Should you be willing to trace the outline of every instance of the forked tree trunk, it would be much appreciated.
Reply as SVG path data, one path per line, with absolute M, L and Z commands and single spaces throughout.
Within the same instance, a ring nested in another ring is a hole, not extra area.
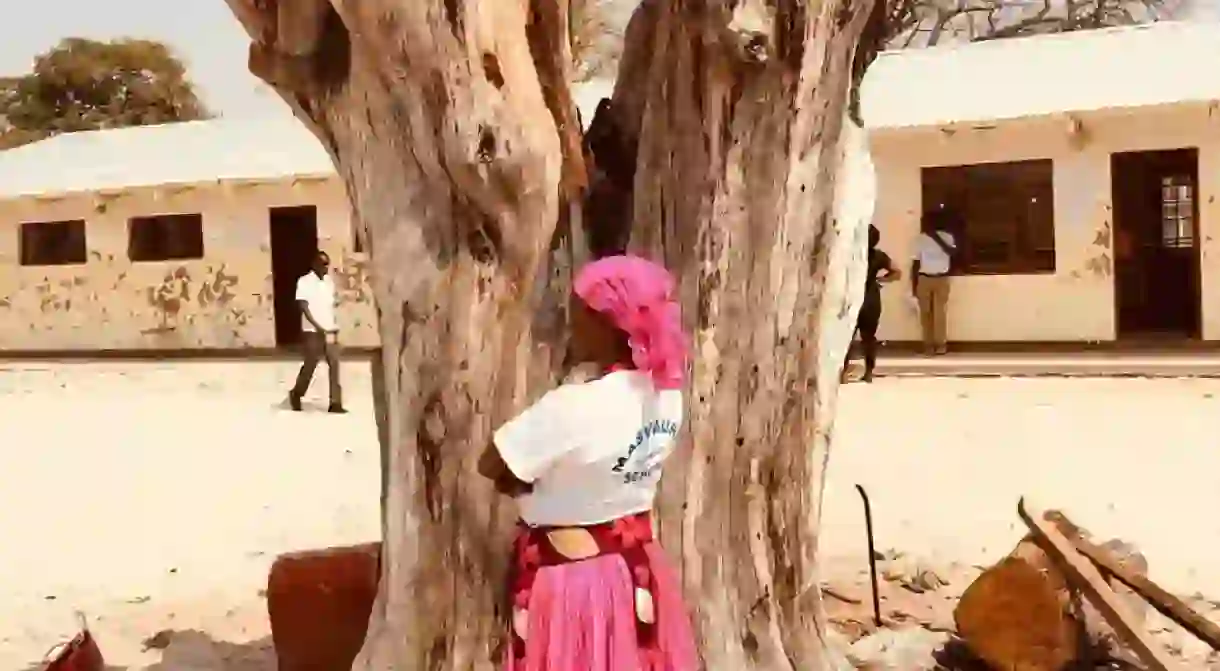
M 820 669 L 824 660 L 815 549 L 829 434 L 844 342 L 854 316 L 846 287 L 856 224 L 834 219 L 835 178 L 857 43 L 873 6 L 869 0 L 657 0 L 636 11 L 613 104 L 601 120 L 595 170 L 585 166 L 570 93 L 566 0 L 227 0 L 254 40 L 250 69 L 275 87 L 331 152 L 366 234 L 383 344 L 389 446 L 384 566 L 380 593 L 357 669 L 494 669 L 504 640 L 498 606 L 513 511 L 476 473 L 476 460 L 496 425 L 553 383 L 562 343 L 567 287 L 577 250 L 567 214 L 588 181 L 603 197 L 584 202 L 588 236 L 603 252 L 623 239 L 659 255 L 678 273 L 696 350 L 687 438 L 664 480 L 661 506 L 663 539 L 681 568 L 708 669 Z M 629 204 L 616 217 L 606 203 Z

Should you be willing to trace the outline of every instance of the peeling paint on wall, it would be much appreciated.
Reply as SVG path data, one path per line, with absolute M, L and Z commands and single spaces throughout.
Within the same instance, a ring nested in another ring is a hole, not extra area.
M 1095 277 L 1110 277 L 1112 268 L 1110 258 L 1108 254 L 1103 253 L 1097 256 L 1089 258 L 1085 263 L 1085 270 Z
M 226 266 L 222 264 L 217 268 L 208 268 L 209 279 L 205 280 L 198 292 L 197 301 L 201 307 L 208 307 L 214 305 L 222 307 L 227 306 L 235 297 L 233 291 L 239 281 L 237 275 L 226 274 Z
M 3 224 L 19 221 L 51 221 L 83 217 L 87 223 L 88 263 L 74 266 L 22 267 L 13 262 L 0 264 L 0 306 L 6 313 L 0 324 L 0 348 L 7 351 L 161 349 L 233 349 L 276 346 L 267 208 L 288 203 L 315 204 L 328 215 L 319 219 L 319 238 L 335 239 L 351 235 L 342 187 L 314 186 L 295 189 L 285 183 L 230 192 L 202 188 L 154 199 L 150 193 L 136 193 L 109 199 L 101 212 L 90 195 L 68 197 L 50 202 L 0 201 L 0 258 L 18 259 L 17 227 Z M 205 259 L 132 264 L 126 257 L 128 217 L 166 211 L 204 213 Z M 332 257 L 344 260 L 335 273 L 340 297 L 339 315 L 345 345 L 370 348 L 377 345 L 377 326 L 367 274 L 367 261 L 341 245 L 333 245 Z
M 184 266 L 179 266 L 174 270 L 167 274 L 158 285 L 146 287 L 148 304 L 157 316 L 159 322 L 157 326 L 141 331 L 146 334 L 157 334 L 170 332 L 176 329 L 178 318 L 185 304 L 190 301 L 190 288 L 191 278 L 188 269 Z
M 1100 224 L 1088 251 L 1089 256 L 1085 259 L 1084 270 L 1095 278 L 1108 278 L 1112 276 L 1113 266 L 1111 255 L 1112 227 L 1109 220 L 1103 220 Z
M 349 256 L 343 256 L 341 265 L 334 271 L 336 290 L 342 303 L 371 303 L 371 297 L 367 273 L 367 261 Z
M 953 277 L 949 338 L 962 341 L 1102 341 L 1116 338 L 1112 185 L 1111 154 L 1119 152 L 1198 147 L 1198 226 L 1204 339 L 1220 341 L 1220 235 L 1216 234 L 1220 213 L 1216 201 L 1220 190 L 1220 125 L 1207 120 L 1212 107 L 1185 103 L 1174 107 L 1081 113 L 1090 140 L 1086 147 L 1075 147 L 1061 120 L 1034 118 L 1001 122 L 987 134 L 964 132 L 950 137 L 934 128 L 915 128 L 872 134 L 869 145 L 878 179 L 875 223 L 882 229 L 883 244 L 892 258 L 910 258 L 921 209 L 920 168 L 1049 158 L 1054 161 L 1055 273 Z M 880 336 L 888 340 L 918 340 L 918 314 L 908 307 L 909 284 L 905 282 L 883 289 L 884 308 Z M 1005 311 L 994 311 L 995 304 L 1005 304 Z

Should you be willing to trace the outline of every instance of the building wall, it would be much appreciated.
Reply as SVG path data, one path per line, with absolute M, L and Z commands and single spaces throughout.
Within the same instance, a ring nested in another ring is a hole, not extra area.
M 275 346 L 270 245 L 269 207 L 311 205 L 318 207 L 318 243 L 332 258 L 340 291 L 341 342 L 352 347 L 376 346 L 378 339 L 375 312 L 366 274 L 366 259 L 353 251 L 349 210 L 340 184 L 334 181 L 285 182 L 260 185 L 208 185 L 192 188 L 137 189 L 114 194 L 86 194 L 39 200 L 28 199 L 0 202 L 0 351 L 183 349 L 233 349 Z M 127 256 L 127 222 L 129 217 L 173 212 L 203 214 L 204 259 L 132 263 Z M 51 220 L 86 219 L 87 263 L 83 265 L 33 267 L 20 265 L 18 223 Z
M 869 145 L 876 169 L 878 198 L 874 221 L 882 232 L 882 247 L 909 276 L 911 254 L 922 210 L 920 168 L 927 167 L 1046 158 L 1053 159 L 1056 273 L 1029 275 L 958 276 L 952 279 L 948 333 L 955 341 L 1102 341 L 1116 338 L 1110 163 L 1111 152 L 1197 147 L 1199 151 L 1198 222 L 1202 261 L 1203 338 L 1220 340 L 1220 203 L 1220 117 L 1214 105 L 1202 104 L 1078 115 L 1080 132 L 1071 132 L 1074 125 L 1067 116 L 963 128 L 873 131 Z M 909 277 L 884 289 L 884 309 L 880 337 L 889 340 L 918 340 L 918 315 L 911 305 Z

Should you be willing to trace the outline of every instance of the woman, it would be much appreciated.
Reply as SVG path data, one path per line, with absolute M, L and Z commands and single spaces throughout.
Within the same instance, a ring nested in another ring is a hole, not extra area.
M 864 298 L 857 318 L 857 329 L 864 352 L 865 368 L 862 380 L 867 383 L 872 383 L 878 346 L 877 335 L 882 309 L 880 285 L 901 279 L 901 272 L 895 268 L 889 256 L 878 248 L 880 237 L 879 229 L 870 224 L 868 232 L 868 272 L 865 282 Z
M 479 465 L 482 473 L 496 482 L 499 490 L 517 497 L 522 524 L 515 547 L 509 590 L 512 600 L 511 644 L 504 667 L 508 671 L 694 671 L 699 663 L 676 576 L 654 540 L 651 510 L 663 462 L 671 451 L 683 420 L 682 389 L 686 375 L 687 347 L 671 277 L 662 267 L 635 256 L 611 256 L 585 266 L 576 277 L 568 365 L 597 367 L 597 375 L 588 382 L 562 384 L 499 429 Z

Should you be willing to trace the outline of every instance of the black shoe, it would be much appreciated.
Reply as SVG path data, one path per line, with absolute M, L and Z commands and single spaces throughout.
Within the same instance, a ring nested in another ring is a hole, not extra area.
M 298 413 L 302 411 L 301 397 L 294 394 L 290 393 L 288 397 L 290 409 Z
M 872 383 L 874 379 L 874 375 L 872 371 L 868 371 L 862 376 L 861 381 L 865 383 Z
M 347 414 L 348 411 L 340 405 L 332 404 L 328 407 L 328 413 L 335 414 Z

